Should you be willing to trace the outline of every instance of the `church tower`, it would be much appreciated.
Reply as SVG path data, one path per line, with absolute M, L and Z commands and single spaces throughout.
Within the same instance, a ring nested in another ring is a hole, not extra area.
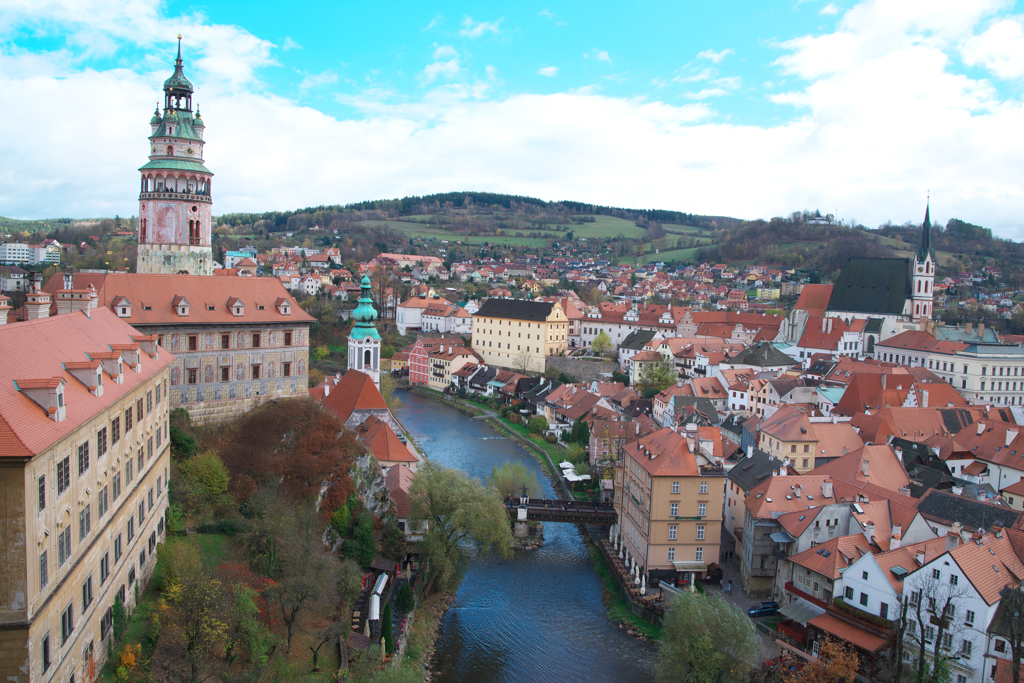
M 179 34 L 177 56 L 173 75 L 164 82 L 164 105 L 162 117 L 158 106 L 150 122 L 151 128 L 149 162 L 140 168 L 141 184 L 139 215 L 137 273 L 178 273 L 183 271 L 200 275 L 213 275 L 211 238 L 212 214 L 211 182 L 212 174 L 203 163 L 204 125 L 198 109 L 193 116 L 191 105 L 193 86 L 184 75 L 181 54 L 181 38 Z
M 353 312 L 352 317 L 355 322 L 348 340 L 348 369 L 353 370 L 358 370 L 370 376 L 379 390 L 379 368 L 380 362 L 381 340 L 373 321 L 379 316 L 373 306 L 371 295 L 371 284 L 368 276 L 364 276 L 361 282 L 361 295 L 356 308 Z
M 930 245 L 930 201 L 926 209 L 919 248 L 916 253 L 913 266 L 912 293 L 913 317 L 914 321 L 926 321 L 931 319 L 933 303 L 933 291 L 935 272 L 935 254 Z

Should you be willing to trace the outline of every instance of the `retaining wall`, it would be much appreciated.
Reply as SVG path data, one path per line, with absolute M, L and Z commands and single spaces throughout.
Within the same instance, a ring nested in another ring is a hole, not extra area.
M 595 380 L 610 381 L 612 372 L 617 369 L 617 364 L 611 361 L 597 362 L 557 356 L 546 356 L 546 368 L 554 368 L 558 371 L 572 376 L 578 382 L 590 382 Z

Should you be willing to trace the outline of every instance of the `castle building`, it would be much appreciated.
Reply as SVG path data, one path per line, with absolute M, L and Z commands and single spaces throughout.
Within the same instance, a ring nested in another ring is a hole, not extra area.
M 98 308 L 0 326 L 0 344 L 7 362 L 0 364 L 0 580 L 0 681 L 94 681 L 106 660 L 112 634 L 114 606 L 117 599 L 130 611 L 156 564 L 156 546 L 164 540 L 169 470 L 169 369 L 175 358 L 108 308 Z
M 173 75 L 164 82 L 164 107 L 162 117 L 158 107 L 150 121 L 151 129 L 149 162 L 140 168 L 141 178 L 139 214 L 137 273 L 169 274 L 186 272 L 195 275 L 213 275 L 213 259 L 211 241 L 212 218 L 211 171 L 203 164 L 204 124 L 198 109 L 192 114 L 193 85 L 184 75 L 179 35 L 178 53 Z

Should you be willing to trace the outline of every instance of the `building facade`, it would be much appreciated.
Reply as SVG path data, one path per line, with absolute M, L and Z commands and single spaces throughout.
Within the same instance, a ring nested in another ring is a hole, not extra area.
M 211 241 L 212 219 L 211 171 L 203 164 L 204 130 L 205 126 L 198 109 L 192 115 L 193 84 L 183 75 L 180 39 L 174 74 L 164 82 L 164 109 L 162 117 L 158 108 L 150 122 L 151 129 L 149 162 L 140 168 L 141 178 L 139 214 L 137 272 L 170 274 L 185 272 L 197 275 L 213 275 L 213 259 Z
M 136 582 L 145 583 L 155 566 L 157 544 L 163 541 L 169 467 L 168 411 L 169 371 L 174 357 L 105 308 L 0 327 L 0 344 L 10 360 L 0 368 L 0 419 L 6 438 L 0 440 L 0 551 L 4 559 L 0 577 L 0 676 L 6 681 L 93 681 L 106 657 L 115 599 L 133 608 Z
M 567 349 L 568 327 L 568 318 L 558 302 L 551 303 L 508 299 L 488 299 L 473 316 L 473 350 L 489 365 L 535 373 L 544 373 L 547 356 L 564 355 Z

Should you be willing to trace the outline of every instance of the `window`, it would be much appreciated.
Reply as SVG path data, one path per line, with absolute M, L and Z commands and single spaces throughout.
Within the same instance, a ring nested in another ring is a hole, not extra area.
M 40 555 L 40 591 L 48 584 L 48 563 L 47 552 L 43 551 Z
M 147 440 L 147 448 L 146 461 L 150 460 L 153 456 L 153 438 L 151 435 Z M 140 449 L 139 456 L 139 470 L 140 474 L 143 466 L 142 453 Z
M 261 333 L 252 333 L 252 348 L 259 348 L 261 345 Z
M 936 580 L 940 579 L 941 575 L 941 572 L 937 569 L 933 568 L 932 573 L 932 578 Z
M 973 625 L 975 618 L 975 613 L 971 610 L 967 610 L 965 617 L 965 625 Z
M 669 540 L 676 540 L 677 536 L 677 525 L 669 525 Z
M 883 618 L 887 618 L 888 614 L 888 603 L 881 603 L 880 608 L 879 615 Z
M 156 449 L 159 450 L 161 445 L 162 437 L 162 430 L 158 427 L 157 431 L 156 432 Z
M 119 497 L 121 490 L 121 472 L 117 472 L 112 476 L 113 498 L 115 500 Z
M 230 367 L 221 367 L 221 382 L 230 382 Z
M 995 639 L 994 650 L 1000 653 L 1005 653 L 1006 649 L 1006 641 L 999 639 Z
M 43 673 L 45 673 L 49 668 L 51 664 L 50 645 L 50 638 L 48 633 L 42 640 Z
M 957 683 L 967 683 L 968 680 L 966 676 L 962 674 L 958 674 L 957 677 Z
M 706 516 L 707 504 L 705 503 L 698 503 L 698 517 L 702 517 Z
M 697 525 L 697 534 L 696 536 L 697 540 L 704 540 L 705 536 L 705 525 Z
M 110 573 L 109 550 L 102 555 L 100 562 L 100 576 L 101 586 L 106 580 Z
M 695 560 L 698 561 L 702 561 L 703 559 L 703 548 L 698 546 L 695 550 Z
M 157 482 L 156 485 L 156 493 L 157 497 L 161 496 L 162 494 L 162 477 L 158 476 Z
M 107 451 L 107 428 L 105 427 L 97 431 L 97 457 L 102 457 Z
M 151 511 L 154 503 L 154 492 L 152 488 L 148 492 L 148 498 L 147 502 L 148 506 L 147 509 Z
M 292 331 L 284 331 L 284 346 L 292 346 Z
M 70 557 L 71 553 L 71 531 L 70 526 L 66 526 L 58 535 L 59 567 L 62 567 Z
M 158 382 L 155 388 L 155 405 L 159 405 L 161 401 L 161 386 Z
M 98 518 L 102 518 L 106 513 L 108 509 L 108 486 L 105 485 L 98 493 Z
M 110 631 L 112 626 L 112 607 L 109 607 L 102 616 L 100 621 L 101 633 L 101 640 L 105 638 Z
M 861 592 L 859 601 L 862 606 L 867 606 L 868 604 L 868 594 Z
M 83 510 L 80 511 L 80 542 L 91 532 L 91 514 L 90 505 L 86 505 Z
M 119 442 L 120 438 L 120 417 L 115 417 L 111 422 L 110 430 L 111 432 L 111 446 L 115 445 Z
M 66 644 L 74 628 L 73 611 L 73 604 L 69 604 L 66 609 L 61 613 L 61 619 L 62 645 Z
M 964 657 L 969 658 L 971 657 L 973 643 L 967 639 L 963 639 L 961 645 L 961 651 Z
M 132 567 L 128 575 L 128 585 L 130 586 L 134 585 L 136 576 L 136 572 L 134 567 Z
M 139 559 L 139 565 L 140 569 L 144 567 L 146 556 L 146 552 L 144 548 L 141 552 L 140 550 Z
M 921 591 L 920 590 L 916 591 L 913 591 L 910 596 L 910 605 L 915 606 L 920 603 L 921 595 Z
M 86 610 L 91 603 L 93 598 L 92 581 L 92 575 L 90 575 L 82 585 L 82 601 L 83 605 L 82 612 L 84 614 Z
M 678 503 L 671 503 L 670 506 L 670 516 L 674 517 L 678 516 Z
M 134 518 L 129 516 L 127 523 L 127 541 L 130 542 L 134 539 Z
M 282 364 L 283 372 L 283 377 L 291 377 L 291 363 L 286 362 Z
M 868 581 L 868 572 L 864 571 L 862 573 L 862 579 L 866 581 L 867 579 Z
M 197 369 L 187 369 L 187 384 L 193 385 L 197 383 Z
M 700 483 L 700 493 L 705 495 L 708 491 L 708 484 L 706 481 Z
M 230 349 L 230 340 L 231 336 L 229 332 L 226 334 L 221 334 L 220 347 L 223 351 L 224 350 Z
M 846 587 L 845 589 L 844 596 L 846 600 L 852 600 L 854 597 L 854 589 L 851 587 Z
M 122 553 L 122 538 L 120 532 L 116 537 L 114 541 L 114 562 L 116 563 L 120 560 Z
M 78 468 L 79 476 L 84 475 L 89 468 L 89 442 L 87 441 L 78 446 Z
M 942 637 L 941 644 L 942 648 L 946 650 L 952 649 L 952 642 L 953 638 L 952 634 L 944 633 Z
M 796 451 L 796 445 L 791 445 L 791 453 L 795 453 Z
M 198 351 L 198 335 L 188 335 L 188 351 Z
M 133 425 L 133 418 L 132 407 L 125 408 L 124 416 L 125 430 L 126 435 L 132 429 Z
M 951 573 L 950 578 L 950 585 L 955 587 L 958 583 L 958 576 Z
M 129 456 L 126 463 L 125 470 L 125 476 L 126 484 L 130 485 L 132 481 L 133 477 L 133 473 L 134 463 L 130 455 Z
M 260 380 L 260 375 L 261 365 L 252 365 L 251 379 L 256 380 Z
M 46 509 L 46 498 L 45 475 L 43 475 L 38 478 L 38 511 L 41 512 Z
M 803 458 L 802 461 L 802 468 L 808 468 L 809 466 L 809 459 L 807 458 Z

